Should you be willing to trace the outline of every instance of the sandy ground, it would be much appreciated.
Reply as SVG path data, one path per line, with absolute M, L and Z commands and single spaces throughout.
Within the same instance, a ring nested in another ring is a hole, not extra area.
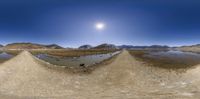
M 162 69 L 148 66 L 138 61 L 136 61 L 134 57 L 132 57 L 125 49 L 112 63 L 104 66 L 101 66 L 89 74 L 79 73 L 74 74 L 60 69 L 48 68 L 52 66 L 37 59 L 29 53 L 30 52 L 25 51 L 8 61 L 0 65 L 0 97 L 3 99 L 170 99 L 199 99 L 200 95 L 200 66 L 186 70 L 186 72 L 179 72 L 171 70 Z

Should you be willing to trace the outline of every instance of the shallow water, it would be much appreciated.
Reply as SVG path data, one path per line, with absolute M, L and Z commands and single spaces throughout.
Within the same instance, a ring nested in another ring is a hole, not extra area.
M 1 52 L 0 55 L 0 63 L 2 63 L 12 58 L 14 55 L 9 54 L 5 52 Z
M 200 54 L 189 52 L 184 52 L 176 50 L 177 51 L 173 50 L 169 50 L 171 51 L 142 51 L 144 52 L 143 55 L 140 56 L 134 55 L 134 51 L 132 54 L 137 57 L 148 63 L 149 63 L 154 66 L 166 68 L 186 68 L 194 66 L 198 64 L 200 64 Z
M 89 66 L 102 62 L 102 61 L 110 58 L 115 55 L 120 53 L 118 50 L 117 52 L 105 54 L 91 55 L 82 56 L 78 57 L 58 57 L 46 54 L 41 54 L 35 55 L 36 57 L 52 64 L 62 66 L 68 66 L 72 67 L 76 66 L 76 67 L 81 65 L 81 64 L 85 66 L 85 67 Z
M 168 58 L 170 60 L 174 60 L 187 63 L 188 62 L 193 62 L 197 63 L 196 62 L 200 63 L 200 54 L 189 52 L 176 51 L 170 50 L 172 51 L 164 51 L 154 52 L 150 52 L 146 55 L 144 56 L 147 57 L 158 59 L 162 59 L 163 57 L 163 59 Z

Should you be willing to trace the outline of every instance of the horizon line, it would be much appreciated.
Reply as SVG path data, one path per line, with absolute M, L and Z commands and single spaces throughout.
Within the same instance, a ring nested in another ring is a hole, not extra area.
M 97 46 L 103 44 L 111 44 L 117 46 L 127 45 L 128 46 L 151 46 L 156 45 L 163 46 L 174 47 L 189 46 L 193 45 L 197 45 L 200 43 L 189 44 L 175 45 L 160 44 L 140 44 L 142 45 L 134 44 L 121 44 L 107 43 L 94 44 L 96 45 L 92 44 L 90 44 L 86 43 L 75 47 L 76 46 L 71 47 L 73 46 L 68 46 L 64 45 L 64 47 L 62 44 L 54 43 L 43 43 L 29 42 L 11 42 L 13 43 L 8 43 L 0 44 L 1 45 L 5 46 L 9 44 L 20 43 L 29 43 L 33 44 L 46 45 L 51 45 L 55 44 L 60 46 L 64 48 L 77 48 L 84 45 L 89 45 L 95 47 L 93 46 Z

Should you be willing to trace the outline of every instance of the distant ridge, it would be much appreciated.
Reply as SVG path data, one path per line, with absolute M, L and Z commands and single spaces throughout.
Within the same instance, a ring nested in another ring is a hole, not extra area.
M 200 44 L 196 44 L 194 45 L 190 45 L 180 46 L 183 47 L 200 47 Z
M 83 45 L 78 48 L 80 49 L 91 49 L 93 47 L 90 45 Z
M 9 44 L 8 43 L 5 47 L 4 45 L 4 49 L 62 49 L 64 48 L 60 46 L 55 44 L 47 45 L 38 44 L 34 43 L 13 43 Z
M 117 46 L 113 44 L 104 43 L 99 45 L 98 45 L 94 47 L 93 47 L 90 45 L 83 45 L 78 48 L 81 49 L 167 49 L 171 47 L 164 45 L 158 45 L 144 46 L 139 46 L 127 45 L 123 45 Z
M 64 48 L 56 44 L 51 44 L 49 45 L 45 45 L 45 47 L 52 49 L 62 49 Z
M 184 46 L 178 47 L 179 50 L 191 52 L 200 53 L 200 44 L 195 44 L 197 45 Z
M 127 45 L 123 45 L 117 46 L 113 44 L 104 43 L 99 45 L 98 45 L 94 47 L 90 45 L 86 44 L 87 45 L 83 45 L 77 48 L 80 49 L 106 49 L 104 50 L 109 49 L 167 49 L 171 47 L 164 45 L 159 45 L 143 46 L 139 46 Z M 15 43 L 7 44 L 6 46 L 0 45 L 0 48 L 7 49 L 65 49 L 65 48 L 56 44 L 44 45 L 45 44 L 29 43 L 23 42 L 21 43 Z M 189 47 L 195 47 L 199 46 L 200 48 L 200 44 L 198 44 L 196 45 L 188 46 Z M 187 47 L 187 46 L 183 46 L 183 47 Z
M 158 45 L 144 46 L 140 46 L 126 45 L 120 45 L 122 46 L 117 46 L 121 49 L 167 49 L 171 47 L 164 45 Z
M 92 48 L 94 49 L 117 49 L 119 48 L 115 45 L 113 44 L 109 44 L 106 43 L 99 45 L 95 47 Z

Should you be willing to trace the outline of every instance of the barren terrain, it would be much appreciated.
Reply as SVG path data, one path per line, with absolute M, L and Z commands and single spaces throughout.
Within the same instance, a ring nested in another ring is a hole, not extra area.
M 200 66 L 195 66 L 186 70 L 183 72 L 179 72 L 172 70 L 165 69 L 149 66 L 148 65 L 138 61 L 125 50 L 111 63 L 103 65 L 95 69 L 89 74 L 85 73 L 72 73 L 67 70 L 51 65 L 40 60 L 36 58 L 26 51 L 24 51 L 15 57 L 0 65 L 0 97 L 4 99 L 170 99 L 199 99 L 200 95 Z

